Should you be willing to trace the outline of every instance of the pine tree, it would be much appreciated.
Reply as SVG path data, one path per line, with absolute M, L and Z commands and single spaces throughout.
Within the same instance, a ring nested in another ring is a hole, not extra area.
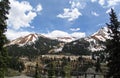
M 8 10 L 10 9 L 9 5 L 9 1 L 7 0 L 1 0 L 0 3 L 0 78 L 4 78 L 5 72 L 5 71 L 7 68 L 8 59 L 7 61 L 8 57 L 7 52 L 4 46 L 4 44 L 5 44 L 7 40 L 5 34 L 4 34 L 6 31 L 7 27 L 6 20 L 8 19 L 7 14 L 8 14 Z
M 113 77 L 114 78 L 120 78 L 120 23 L 117 18 L 116 14 L 112 8 L 110 14 L 109 12 L 110 18 L 110 23 L 108 24 L 107 25 L 109 29 L 109 31 L 108 32 L 111 38 L 106 41 L 106 51 L 108 55 L 108 69 L 107 78 Z
M 39 78 L 38 75 L 38 62 L 36 63 L 35 72 L 35 78 Z
M 64 66 L 65 78 L 71 78 L 71 64 L 70 63 L 66 63 L 68 64 Z
M 102 72 L 100 61 L 100 57 L 99 59 L 98 57 L 95 65 L 96 69 L 94 70 L 97 72 L 100 72 L 98 71 Z
M 55 69 L 56 65 L 55 67 L 55 62 L 51 62 L 48 70 L 48 78 L 55 78 Z

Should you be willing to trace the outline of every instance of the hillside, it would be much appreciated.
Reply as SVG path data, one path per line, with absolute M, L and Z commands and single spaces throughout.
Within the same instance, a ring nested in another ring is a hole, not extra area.
M 108 32 L 108 28 L 106 27 L 104 27 L 100 29 L 92 35 L 88 37 L 87 37 L 84 39 L 90 43 L 89 49 L 93 52 L 96 51 L 104 50 L 105 49 L 104 42 L 107 41 L 105 40 L 110 38 L 108 33 L 106 32 Z
M 108 32 L 108 28 L 107 27 L 103 27 L 105 28 L 102 28 L 96 32 L 92 35 L 91 36 L 76 40 L 69 43 L 68 44 L 67 42 L 63 48 L 63 52 L 68 53 L 74 54 L 77 55 L 82 54 L 87 55 L 85 54 L 90 54 L 90 50 L 92 52 L 104 50 L 105 48 L 104 41 L 105 43 L 106 39 L 109 39 L 108 33 L 106 32 Z
M 7 45 L 8 51 L 10 55 L 19 56 L 23 55 L 31 57 L 38 55 L 45 54 L 57 53 L 61 52 L 64 53 L 68 53 L 76 55 L 80 55 L 83 54 L 81 55 L 91 54 L 88 52 L 93 51 L 91 52 L 97 51 L 104 50 L 105 46 L 104 47 L 104 42 L 109 38 L 108 33 L 107 34 L 108 29 L 109 28 L 105 27 L 103 28 L 102 28 L 96 32 L 92 35 L 91 36 L 80 39 L 77 40 L 69 37 L 70 38 L 66 37 L 62 37 L 61 39 L 61 37 L 53 39 L 40 34 L 30 34 L 26 36 L 18 38 L 14 40 L 13 40 L 8 44 Z M 68 38 L 70 42 L 67 42 Z
M 44 35 L 33 34 L 31 34 L 24 37 L 21 37 L 17 39 L 12 41 L 8 44 L 7 45 L 8 53 L 12 56 L 24 56 L 33 57 L 39 55 L 48 53 L 50 50 L 58 46 L 59 48 L 60 43 L 64 43 L 63 42 L 56 40 L 51 39 L 43 36 Z

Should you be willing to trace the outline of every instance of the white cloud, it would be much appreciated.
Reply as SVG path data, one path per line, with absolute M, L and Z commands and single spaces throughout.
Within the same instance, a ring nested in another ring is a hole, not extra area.
M 106 8 L 110 8 L 115 6 L 119 4 L 120 4 L 120 0 L 91 0 L 91 2 L 98 2 L 102 7 Z
M 71 9 L 66 8 L 65 7 L 64 12 L 65 13 L 57 15 L 57 17 L 61 18 L 65 18 L 69 20 L 67 21 L 72 21 L 76 19 L 81 15 L 82 15 L 77 8 Z
M 111 8 L 110 8 L 106 11 L 107 14 L 111 12 Z M 113 10 L 115 8 L 113 7 L 112 7 Z
M 69 30 L 74 31 L 79 31 L 81 29 L 79 28 L 72 28 Z
M 120 0 L 108 0 L 107 3 L 108 3 L 108 7 L 112 7 L 119 4 L 120 2 Z
M 103 23 L 101 23 L 95 26 L 99 27 L 104 26 L 106 25 Z
M 91 0 L 91 2 L 98 2 L 102 7 L 105 3 L 105 0 Z
M 55 30 L 51 32 L 46 34 L 42 34 L 44 35 L 51 38 L 62 37 L 75 37 L 80 38 L 85 37 L 85 33 L 83 32 L 75 32 L 70 34 L 66 32 L 58 30 Z
M 111 9 L 109 9 L 105 12 L 108 13 L 112 12 L 111 11 Z
M 65 8 L 63 9 L 64 13 L 60 14 L 57 15 L 57 17 L 65 19 L 68 19 L 68 21 L 72 21 L 75 20 L 80 16 L 82 16 L 82 14 L 79 10 L 79 9 L 83 9 L 85 7 L 85 3 L 76 2 L 72 1 L 69 1 L 69 4 L 72 6 L 69 8 Z
M 105 0 L 99 0 L 99 4 L 103 6 L 105 4 Z
M 42 8 L 41 4 L 38 4 L 36 8 L 37 13 L 38 12 L 42 11 L 43 8 Z
M 47 34 L 44 34 L 49 37 L 54 37 L 52 38 L 56 37 L 54 38 L 59 37 L 69 37 L 70 35 L 66 32 L 58 30 L 55 30 Z
M 81 38 L 85 37 L 85 33 L 81 32 L 75 32 L 69 35 L 73 36 L 71 37 L 75 37 L 79 39 L 80 38 Z
M 74 2 L 75 1 L 69 1 L 69 3 L 71 6 L 71 8 L 77 8 L 84 9 L 86 5 L 86 3 L 82 2 L 76 2 L 78 1 Z
M 80 3 L 78 1 L 77 3 L 73 2 L 70 1 L 69 3 L 71 4 L 71 8 L 79 7 L 80 5 Z
M 98 0 L 91 0 L 91 2 L 96 2 Z
M 99 14 L 95 12 L 92 11 L 91 14 L 95 16 L 99 16 Z
M 25 1 L 22 1 L 20 2 L 16 0 L 10 0 L 10 7 L 11 7 L 8 17 L 9 18 L 8 21 L 8 25 L 12 28 L 17 30 L 23 27 L 30 27 L 30 24 L 35 17 L 37 16 L 37 12 L 35 12 L 33 7 L 31 6 L 29 2 Z M 40 3 L 37 7 L 37 11 L 41 11 L 43 9 L 40 9 Z
M 68 33 L 63 31 L 57 30 L 53 30 L 55 31 L 50 32 L 46 34 L 47 33 L 40 33 L 46 36 L 51 38 L 64 37 L 74 37 L 78 39 L 79 38 L 85 37 L 87 35 L 83 32 L 78 32 Z M 9 29 L 8 29 L 6 33 L 5 33 L 8 39 L 13 40 L 20 37 L 25 36 L 31 33 L 35 33 L 34 32 L 24 31 L 20 31 Z
M 32 33 L 34 32 L 24 31 L 20 31 L 8 29 L 6 33 L 5 33 L 8 39 L 12 40 L 18 38 L 22 36 L 25 36 L 31 33 Z

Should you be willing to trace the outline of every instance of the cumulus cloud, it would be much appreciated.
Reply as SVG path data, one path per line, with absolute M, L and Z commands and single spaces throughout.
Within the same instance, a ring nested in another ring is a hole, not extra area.
M 84 9 L 86 5 L 86 3 L 82 2 L 76 2 L 78 1 L 74 2 L 75 1 L 69 1 L 69 3 L 71 6 L 71 8 L 77 8 Z
M 49 32 L 51 33 L 43 34 L 49 37 L 54 37 L 52 38 L 57 37 L 69 37 L 70 35 L 66 32 L 58 30 L 53 30 L 55 31 Z
M 81 29 L 79 28 L 70 28 L 71 31 L 79 31 Z
M 91 0 L 91 2 L 97 2 L 103 7 L 104 7 L 108 8 L 113 7 L 119 4 L 120 4 L 120 0 Z
M 85 33 L 81 32 L 75 32 L 69 35 L 73 36 L 71 37 L 75 37 L 79 39 L 80 38 L 81 38 L 85 37 Z
M 108 3 L 108 7 L 112 7 L 119 4 L 120 2 L 120 0 L 109 0 L 107 1 Z
M 102 7 L 105 3 L 105 0 L 91 0 L 91 2 L 98 2 Z
M 91 14 L 95 16 L 99 16 L 99 14 L 95 12 L 92 11 Z
M 99 4 L 103 6 L 105 4 L 105 0 L 99 0 Z
M 38 12 L 42 11 L 43 8 L 42 8 L 41 4 L 38 4 L 36 8 L 37 13 Z
M 31 24 L 32 20 L 35 20 L 33 19 L 37 16 L 37 12 L 35 12 L 33 7 L 31 6 L 29 2 L 25 1 L 22 1 L 20 2 L 16 0 L 10 0 L 10 7 L 11 7 L 8 17 L 9 18 L 8 21 L 8 25 L 12 28 L 17 30 L 23 27 L 30 27 L 30 22 Z M 41 11 L 42 10 L 42 6 L 41 8 L 40 3 L 37 7 L 36 11 Z
M 57 15 L 57 17 L 61 18 L 65 18 L 69 20 L 67 21 L 72 21 L 76 19 L 81 15 L 82 15 L 77 8 L 71 9 L 66 8 L 65 7 L 64 12 L 65 13 Z
M 54 30 L 54 31 L 47 33 L 40 33 L 46 36 L 51 38 L 64 37 L 70 37 L 81 38 L 86 36 L 87 35 L 83 32 L 77 32 L 69 33 L 62 31 L 58 30 Z M 31 33 L 36 33 L 34 32 L 24 31 L 20 31 L 9 29 L 8 29 L 6 33 L 5 33 L 8 39 L 13 40 L 20 37 L 25 36 Z
M 42 7 L 39 3 L 34 9 L 33 6 L 27 1 L 22 1 L 14 0 L 10 0 L 10 4 L 11 10 L 10 8 L 8 17 L 9 19 L 7 21 L 8 25 L 8 29 L 6 33 L 5 33 L 8 39 L 12 40 L 22 36 L 28 35 L 29 34 L 33 32 L 26 31 L 22 30 L 24 31 L 21 31 L 21 28 L 25 28 L 28 27 L 33 28 L 35 27 L 30 25 L 39 12 L 43 11 L 42 10 Z
M 96 2 L 98 0 L 91 0 L 91 2 Z
M 80 38 L 85 37 L 85 33 L 83 32 L 75 32 L 70 34 L 66 32 L 58 30 L 55 30 L 51 32 L 46 34 L 42 34 L 44 35 L 51 38 L 62 37 L 73 37 Z
M 8 29 L 6 33 L 5 33 L 8 39 L 12 40 L 18 38 L 22 36 L 25 36 L 31 33 L 32 33 L 34 32 L 24 31 L 20 31 Z
M 65 8 L 63 9 L 64 13 L 60 14 L 57 15 L 57 17 L 65 19 L 68 19 L 68 21 L 72 21 L 76 19 L 80 16 L 82 16 L 82 14 L 79 10 L 79 9 L 83 9 L 85 6 L 85 4 L 82 4 L 79 2 L 70 1 L 69 4 L 72 6 L 69 8 Z

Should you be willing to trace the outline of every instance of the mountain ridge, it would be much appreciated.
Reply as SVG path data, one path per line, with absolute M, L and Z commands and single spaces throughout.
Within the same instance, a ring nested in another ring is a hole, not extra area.
M 76 44 L 78 44 L 78 46 L 81 47 L 83 46 L 79 45 L 80 43 L 81 45 L 81 38 L 79 39 L 71 37 L 62 37 L 52 38 L 45 36 L 41 34 L 33 33 L 35 34 L 30 34 L 23 37 L 21 37 L 11 41 L 9 44 L 6 45 L 9 47 L 9 46 L 18 45 L 19 47 L 23 47 L 26 46 L 24 47 L 28 46 L 27 47 L 31 46 L 31 48 L 36 50 L 37 51 L 42 51 L 40 52 L 44 51 L 43 52 L 45 51 L 45 53 L 56 53 L 63 52 L 63 48 L 64 48 L 66 44 L 73 46 Z M 96 51 L 104 50 L 105 49 L 105 45 L 103 43 L 107 40 L 105 39 L 109 39 L 109 36 L 107 32 L 108 32 L 108 28 L 106 27 L 104 27 L 100 29 L 96 32 L 90 36 L 83 38 L 85 41 L 89 43 L 89 47 L 87 47 L 89 50 L 93 52 Z M 9 48 L 9 49 L 13 49 L 11 48 Z M 37 45 L 37 49 L 36 47 Z M 79 48 L 78 49 L 79 51 Z M 48 50 L 45 50 L 46 49 Z

